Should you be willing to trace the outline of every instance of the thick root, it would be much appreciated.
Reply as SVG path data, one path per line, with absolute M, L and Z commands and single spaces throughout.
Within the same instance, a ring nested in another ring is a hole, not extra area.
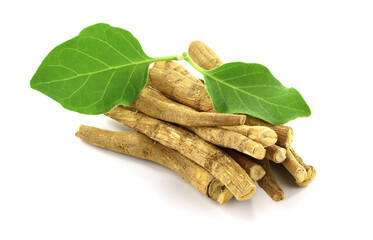
M 218 180 L 211 175 L 208 171 L 176 151 L 164 146 L 142 134 L 134 131 L 121 131 L 115 132 L 88 126 L 81 125 L 75 135 L 84 141 L 93 145 L 110 150 L 132 156 L 152 161 L 162 165 L 176 172 L 184 179 L 200 192 L 205 195 L 223 204 L 233 196 L 225 186 Z
M 246 117 L 245 115 L 233 114 L 225 114 L 209 112 L 199 112 L 191 108 L 171 100 L 159 92 L 149 87 L 145 87 L 135 102 L 131 106 L 148 115 L 149 116 L 163 120 L 168 122 L 175 123 L 186 126 L 211 126 L 234 125 L 240 125 L 244 124 Z

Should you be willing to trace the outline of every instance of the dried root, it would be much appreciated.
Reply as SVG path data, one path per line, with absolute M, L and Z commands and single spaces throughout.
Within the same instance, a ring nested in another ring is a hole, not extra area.
M 260 119 L 249 116 L 248 115 L 245 123 L 246 125 L 255 126 L 265 126 L 270 128 L 274 131 L 275 131 L 278 137 L 276 144 L 277 145 L 281 147 L 286 148 L 291 146 L 294 138 L 294 133 L 292 128 L 288 126 L 282 125 L 273 125 L 264 121 Z
M 169 98 L 185 105 L 203 112 L 209 112 L 214 110 L 212 102 L 203 83 L 198 79 L 191 75 L 184 67 L 177 63 L 168 61 L 170 62 L 159 62 L 155 63 L 153 67 L 149 71 L 149 76 L 148 85 L 158 90 L 162 93 Z
M 234 159 L 249 175 L 254 181 L 257 181 L 263 178 L 266 173 L 264 169 L 260 165 L 256 163 L 248 157 L 243 155 L 238 152 L 231 149 L 224 149 L 224 151 Z
M 286 157 L 285 161 L 282 162 L 282 164 L 294 178 L 296 183 L 300 183 L 304 181 L 305 180 L 307 176 L 307 172 L 305 168 L 297 161 L 290 149 L 286 149 Z
M 310 165 L 306 165 L 303 161 L 301 157 L 296 153 L 292 147 L 289 148 L 289 149 L 299 164 L 300 164 L 306 169 L 307 173 L 307 175 L 303 182 L 296 182 L 297 185 L 302 187 L 306 186 L 313 181 L 316 176 L 316 170 Z
M 284 199 L 284 191 L 282 190 L 273 174 L 273 173 L 270 167 L 269 160 L 267 159 L 263 159 L 262 161 L 258 162 L 263 168 L 266 172 L 265 176 L 261 179 L 257 181 L 259 186 L 275 201 L 279 201 Z
M 266 148 L 266 155 L 265 157 L 270 160 L 276 163 L 282 163 L 286 158 L 286 149 L 280 147 L 276 145 L 273 145 Z
M 277 142 L 277 137 L 278 139 L 276 132 L 269 128 L 264 126 L 252 126 L 243 125 L 239 126 L 223 126 L 219 128 L 222 128 L 227 129 L 241 134 L 257 142 L 262 144 L 265 148 L 266 147 L 273 145 Z
M 233 114 L 225 114 L 209 112 L 199 112 L 191 108 L 171 100 L 166 97 L 161 93 L 155 90 L 148 87 L 145 87 L 135 102 L 131 106 L 148 115 L 165 121 L 175 123 L 186 126 L 213 126 L 236 125 L 240 125 L 244 124 L 246 117 L 245 115 Z
M 207 70 L 209 70 L 213 69 L 222 65 L 223 63 L 216 53 L 209 47 L 204 43 L 200 41 L 193 41 L 190 45 L 188 50 L 188 54 L 194 62 L 195 62 L 201 67 Z
M 238 133 L 225 129 L 218 128 L 212 127 L 187 127 L 192 131 L 197 134 L 201 138 L 218 146 L 234 149 L 240 152 L 244 153 L 257 159 L 263 159 L 266 151 L 263 146 L 259 143 L 254 141 L 247 137 Z
M 162 165 L 176 172 L 177 173 L 201 193 L 223 204 L 233 196 L 225 186 L 218 180 L 211 175 L 208 171 L 176 151 L 164 146 L 157 142 L 140 133 L 132 131 L 123 131 L 115 132 L 88 126 L 81 125 L 75 135 L 84 141 L 93 145 L 110 150 L 132 156 L 152 161 Z

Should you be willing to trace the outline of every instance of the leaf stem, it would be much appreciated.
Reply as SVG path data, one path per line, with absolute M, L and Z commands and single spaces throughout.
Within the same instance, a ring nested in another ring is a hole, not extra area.
M 208 73 L 208 71 L 202 68 L 195 63 L 185 51 L 183 54 L 184 60 L 185 60 L 191 65 L 198 71 L 203 74 L 205 74 L 207 71 Z
M 164 57 L 154 58 L 151 60 L 154 62 L 165 61 L 169 61 L 176 60 L 176 61 L 180 60 L 184 60 L 184 56 L 183 54 L 180 54 L 176 55 L 168 56 Z
M 164 61 L 169 61 L 174 60 L 179 61 L 184 60 L 188 62 L 191 65 L 198 71 L 203 74 L 204 74 L 208 71 L 198 66 L 190 57 L 187 52 L 184 52 L 184 53 L 176 55 L 163 57 L 157 58 L 153 58 L 152 60 L 153 62 Z

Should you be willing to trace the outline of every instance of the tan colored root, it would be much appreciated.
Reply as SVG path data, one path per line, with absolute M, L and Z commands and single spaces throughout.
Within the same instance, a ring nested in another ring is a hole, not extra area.
M 222 149 L 235 160 L 249 175 L 254 181 L 257 181 L 263 178 L 266 173 L 262 166 L 261 166 L 253 161 L 248 157 L 234 150 L 225 148 L 226 149 Z
M 276 144 L 279 146 L 286 148 L 291 147 L 294 137 L 294 132 L 292 128 L 288 126 L 282 125 L 274 125 L 269 127 L 276 132 L 278 136 L 278 140 Z
M 196 83 L 201 83 L 199 79 L 190 74 L 189 71 L 186 70 L 185 67 L 178 63 L 173 61 L 162 61 L 154 63 L 153 68 L 157 68 L 163 70 L 172 70 L 177 72 L 185 76 L 186 76 L 190 77 L 191 81 L 195 82 Z
M 313 181 L 316 176 L 316 171 L 313 166 L 309 165 L 307 165 L 304 163 L 302 158 L 296 153 L 292 147 L 289 148 L 289 149 L 295 158 L 298 162 L 299 163 L 305 168 L 307 172 L 307 176 L 303 182 L 296 183 L 297 185 L 302 187 L 306 186 Z
M 165 121 L 175 123 L 186 126 L 210 126 L 233 125 L 240 125 L 244 124 L 246 117 L 245 115 L 233 114 L 226 114 L 207 112 L 199 112 L 191 108 L 176 102 L 169 99 L 161 93 L 149 87 L 145 87 L 139 96 L 136 100 L 131 106 L 148 115 Z
M 264 177 L 260 180 L 257 181 L 258 185 L 276 202 L 284 199 L 284 192 L 279 185 L 270 167 L 269 161 L 268 159 L 264 159 L 261 161 L 257 163 L 262 166 L 266 173 Z
M 170 62 L 159 62 L 155 63 L 153 67 L 149 71 L 149 76 L 148 85 L 158 90 L 162 93 L 169 98 L 185 105 L 204 112 L 209 112 L 214 110 L 212 102 L 204 85 L 201 81 L 190 74 L 184 67 L 177 63 L 169 61 Z
M 300 183 L 304 181 L 305 180 L 307 176 L 307 172 L 305 168 L 298 162 L 288 147 L 286 150 L 286 157 L 285 161 L 282 162 L 282 164 L 294 178 L 296 183 Z
M 189 45 L 188 54 L 195 63 L 196 63 L 203 68 L 207 70 L 210 70 L 222 65 L 223 63 L 216 53 L 209 47 L 204 43 L 200 41 L 194 41 Z
M 254 126 L 265 126 L 270 128 L 275 131 L 278 137 L 276 144 L 277 145 L 284 148 L 287 148 L 291 146 L 294 138 L 294 133 L 292 128 L 288 126 L 282 125 L 273 125 L 262 120 L 251 116 L 247 116 L 245 124 L 247 125 Z
M 176 151 L 164 146 L 157 142 L 140 133 L 132 131 L 121 131 L 115 132 L 88 126 L 81 125 L 75 135 L 84 141 L 93 145 L 110 150 L 132 156 L 152 161 L 162 165 L 176 172 L 184 179 L 200 192 L 222 204 L 229 200 L 233 196 L 220 181 L 213 177 L 208 171 Z
M 157 142 L 140 133 L 132 131 L 121 131 L 115 132 L 88 126 L 81 125 L 75 135 L 84 141 L 93 145 L 110 150 L 132 156 L 152 161 L 162 165 L 176 172 L 184 179 L 200 192 L 218 202 L 223 204 L 233 196 L 220 181 L 213 177 L 208 171 L 176 151 L 164 146 Z
M 310 166 L 310 165 L 306 167 L 307 172 L 307 176 L 305 180 L 302 182 L 298 183 L 296 182 L 297 185 L 301 187 L 305 187 L 306 186 L 312 182 L 316 176 L 316 171 L 313 166 Z
M 229 156 L 215 146 L 205 141 L 193 133 L 187 130 L 148 116 L 128 107 L 118 106 L 113 109 L 106 115 L 144 134 L 163 145 L 175 150 L 186 157 L 195 162 L 211 173 L 214 177 L 222 182 L 231 192 L 237 200 L 245 200 L 251 198 L 256 189 L 254 182 L 242 168 Z
M 262 144 L 265 147 L 273 145 L 277 142 L 277 136 L 276 132 L 269 128 L 264 126 L 255 126 L 242 125 L 238 126 L 223 126 L 219 128 L 222 128 L 227 129 L 241 134 L 257 142 Z
M 225 129 L 213 127 L 188 127 L 188 129 L 194 132 L 200 137 L 205 140 L 214 144 L 222 147 L 234 149 L 240 152 L 244 153 L 257 159 L 263 159 L 265 155 L 265 149 L 261 144 L 254 141 L 247 137 L 235 132 Z
M 276 145 L 273 145 L 266 148 L 266 154 L 265 158 L 266 158 L 276 163 L 282 163 L 286 158 L 286 149 L 284 148 L 282 148 Z
M 233 197 L 233 194 L 229 191 L 225 185 L 215 178 L 210 182 L 210 184 L 208 188 L 208 196 L 214 200 L 218 201 L 220 204 L 224 204 L 225 203 Z

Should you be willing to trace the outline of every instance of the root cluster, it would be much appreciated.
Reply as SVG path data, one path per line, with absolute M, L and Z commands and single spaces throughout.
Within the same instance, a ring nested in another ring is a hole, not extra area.
M 315 169 L 311 165 L 306 165 L 298 154 L 294 151 L 292 144 L 294 133 L 291 127 L 282 125 L 272 125 L 254 117 L 238 114 L 224 114 L 215 112 L 212 102 L 202 81 L 194 77 L 182 66 L 175 62 L 157 62 L 149 71 L 149 77 L 148 84 L 134 103 L 130 106 L 117 106 L 105 115 L 116 120 L 136 131 L 119 131 L 115 132 L 88 126 L 81 125 L 75 136 L 93 145 L 132 156 L 152 161 L 162 165 L 176 172 L 196 189 L 206 196 L 223 204 L 233 197 L 240 201 L 249 199 L 255 194 L 257 184 L 275 201 L 284 200 L 284 192 L 271 171 L 271 164 L 282 164 L 287 172 L 291 175 L 298 186 L 305 186 L 312 182 L 316 175 Z M 222 62 L 218 56 L 205 44 L 199 41 L 195 41 L 190 44 L 188 54 L 200 67 L 209 70 L 220 66 Z

